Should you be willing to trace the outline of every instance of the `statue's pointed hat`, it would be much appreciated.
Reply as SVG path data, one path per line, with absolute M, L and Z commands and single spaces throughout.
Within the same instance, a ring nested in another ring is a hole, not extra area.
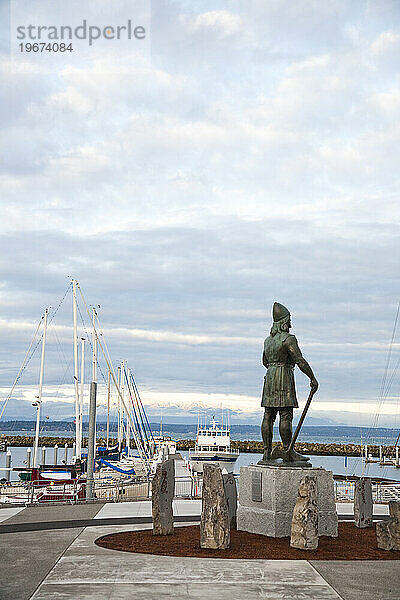
M 286 307 L 281 304 L 277 302 L 275 302 L 273 306 L 273 321 L 276 322 L 280 321 L 285 318 L 290 316 L 290 312 L 289 311 Z

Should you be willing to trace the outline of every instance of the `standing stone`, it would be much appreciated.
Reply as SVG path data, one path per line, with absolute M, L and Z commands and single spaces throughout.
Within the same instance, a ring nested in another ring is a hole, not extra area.
M 201 548 L 222 549 L 230 548 L 230 517 L 221 468 L 216 465 L 204 465 L 203 476 L 202 509 L 200 527 L 200 544 Z
M 371 480 L 368 478 L 362 477 L 355 483 L 354 498 L 354 520 L 356 527 L 361 528 L 372 527 L 373 523 L 373 504 Z
M 299 485 L 297 498 L 293 514 L 291 533 L 290 546 L 301 549 L 312 550 L 318 548 L 318 528 L 317 481 L 315 477 L 306 475 L 301 481 Z
M 152 505 L 153 527 L 153 535 L 169 535 L 173 533 L 173 511 L 172 502 L 174 497 L 175 487 L 175 466 L 173 458 L 157 465 L 155 475 L 152 482 Z
M 237 492 L 236 481 L 233 473 L 223 473 L 222 477 L 228 508 L 230 524 L 230 529 L 236 529 L 237 500 Z
M 389 510 L 390 516 L 388 522 L 381 521 L 376 524 L 376 528 L 377 544 L 380 549 L 389 550 L 400 550 L 400 501 L 389 501 Z

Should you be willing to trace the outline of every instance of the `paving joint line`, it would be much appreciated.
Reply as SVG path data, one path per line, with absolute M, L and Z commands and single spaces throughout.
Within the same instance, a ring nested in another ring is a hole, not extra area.
M 67 547 L 62 550 L 60 554 L 55 563 L 51 566 L 46 574 L 42 580 L 37 586 L 31 595 L 29 600 L 33 598 L 33 597 L 45 581 L 51 572 L 59 562 L 64 555 L 82 532 L 83 532 L 84 528 L 82 527 L 77 533 L 76 535 L 67 546 Z
M 132 524 L 145 524 L 152 523 L 152 516 L 144 516 L 142 517 L 120 517 L 97 519 L 82 519 L 63 521 L 31 522 L 6 525 L 0 525 L 0 534 L 5 533 L 12 533 L 32 531 L 60 529 L 93 527 Z M 196 522 L 200 522 L 200 515 L 177 516 L 173 518 L 175 523 Z
M 143 524 L 152 523 L 152 516 L 137 516 L 135 517 L 116 517 L 93 519 L 81 519 L 62 521 L 31 522 L 11 524 L 0 524 L 0 534 L 44 530 L 61 529 L 65 529 L 77 527 L 90 527 L 135 524 Z M 176 515 L 173 522 L 179 523 L 192 522 L 196 523 L 200 521 L 200 515 L 184 515 L 180 516 Z M 354 515 L 339 515 L 339 521 L 354 521 Z M 389 520 L 389 515 L 374 515 L 374 521 L 385 521 Z
M 340 595 L 338 591 L 332 584 L 328 582 L 325 578 L 312 563 L 308 560 L 307 561 L 308 563 L 311 567 L 325 582 L 337 595 L 339 600 L 344 600 L 343 596 Z

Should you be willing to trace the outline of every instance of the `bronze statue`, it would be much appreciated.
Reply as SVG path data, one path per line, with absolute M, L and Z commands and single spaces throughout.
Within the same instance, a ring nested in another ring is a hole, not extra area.
M 276 301 L 273 306 L 273 323 L 269 337 L 265 340 L 262 361 L 267 370 L 264 381 L 261 405 L 265 407 L 265 411 L 261 429 L 264 448 L 263 459 L 257 464 L 268 465 L 277 463 L 271 455 L 272 447 L 273 427 L 278 411 L 280 415 L 279 429 L 284 451 L 280 454 L 274 451 L 274 455 L 284 455 L 284 462 L 305 467 L 309 459 L 293 450 L 292 437 L 293 408 L 298 408 L 294 376 L 294 368 L 297 363 L 301 371 L 309 377 L 311 390 L 309 400 L 302 416 L 303 420 L 313 393 L 318 389 L 318 383 L 310 366 L 301 353 L 296 337 L 289 333 L 291 326 L 291 315 L 287 308 Z M 299 433 L 299 427 L 295 435 Z

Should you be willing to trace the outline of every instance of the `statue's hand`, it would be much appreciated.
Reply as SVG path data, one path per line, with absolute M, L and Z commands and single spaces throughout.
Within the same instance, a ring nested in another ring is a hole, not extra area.
M 319 386 L 318 381 L 314 378 L 313 377 L 310 381 L 311 392 L 312 391 L 314 393 L 316 392 Z

